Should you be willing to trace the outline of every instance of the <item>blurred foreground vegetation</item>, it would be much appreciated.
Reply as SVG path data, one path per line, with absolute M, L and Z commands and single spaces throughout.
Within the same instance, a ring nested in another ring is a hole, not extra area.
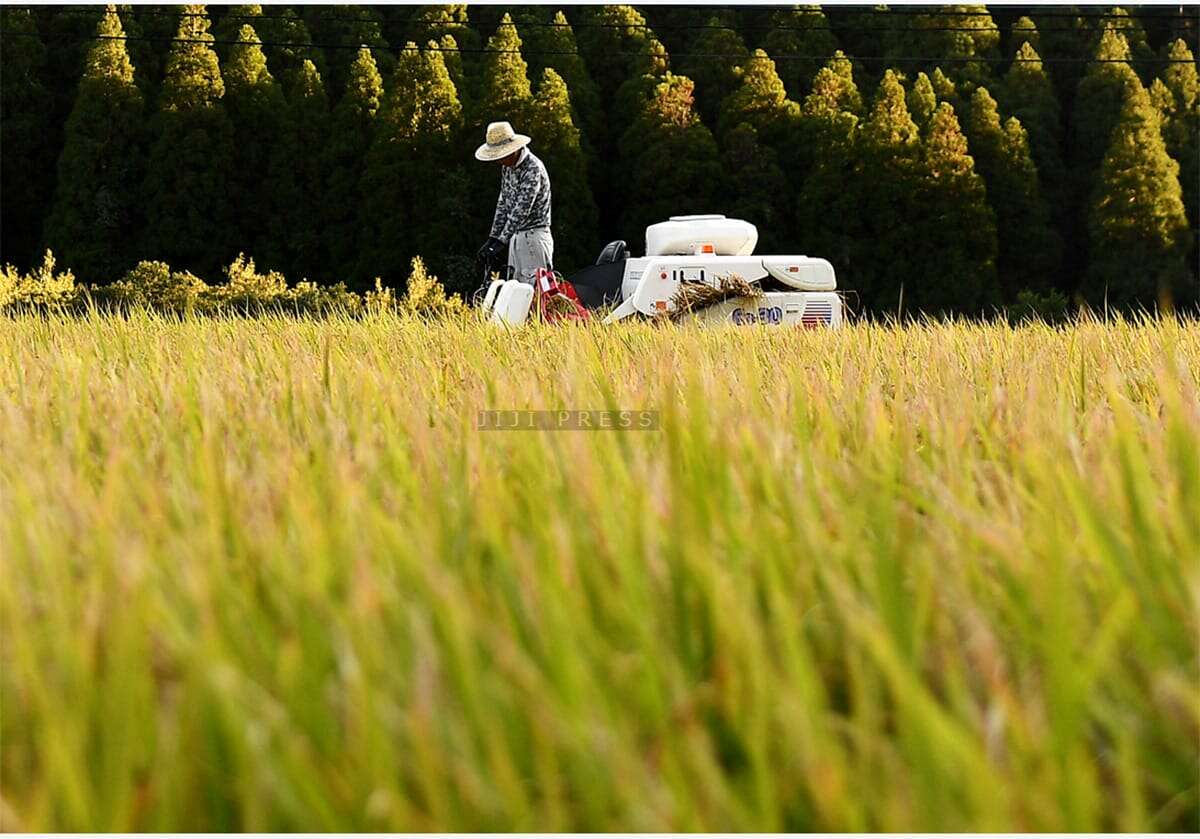
M 0 329 L 0 810 L 5 827 L 32 830 L 831 830 L 1194 830 L 1199 816 L 1197 602 L 1200 591 L 1200 331 L 1172 320 L 1025 326 L 946 324 L 854 325 L 838 331 L 708 329 L 646 324 L 495 331 L 464 317 L 428 322 L 401 312 L 329 319 L 15 316 Z M 662 412 L 659 432 L 491 433 L 474 429 L 480 409 L 639 408 Z

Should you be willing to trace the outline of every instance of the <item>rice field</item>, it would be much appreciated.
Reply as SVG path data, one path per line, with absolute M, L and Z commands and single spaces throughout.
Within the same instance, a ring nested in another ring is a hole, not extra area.
M 471 321 L 168 318 L 139 315 L 0 320 L 0 823 L 20 830 L 799 831 L 1195 830 L 1200 824 L 1200 327 L 1158 320 L 1012 328 L 994 324 L 854 325 L 837 332 L 653 325 L 531 328 L 510 335 Z M 486 409 L 657 411 L 657 431 L 488 432 L 475 427 Z

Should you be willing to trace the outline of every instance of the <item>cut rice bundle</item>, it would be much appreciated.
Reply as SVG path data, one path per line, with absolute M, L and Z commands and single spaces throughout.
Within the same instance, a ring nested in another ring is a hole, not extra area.
M 718 278 L 717 285 L 696 281 L 683 281 L 672 299 L 673 309 L 664 315 L 672 321 L 677 321 L 697 310 L 706 308 L 729 299 L 742 297 L 755 298 L 762 296 L 762 289 L 757 285 L 746 281 L 739 275 L 734 274 Z

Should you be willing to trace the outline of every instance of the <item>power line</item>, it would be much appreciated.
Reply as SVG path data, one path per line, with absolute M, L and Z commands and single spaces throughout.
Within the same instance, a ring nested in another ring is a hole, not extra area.
M 925 32 L 960 32 L 979 33 L 989 31 L 989 27 L 967 26 L 928 26 L 884 27 L 871 25 L 849 26 L 797 26 L 762 24 L 737 25 L 737 31 L 896 33 Z M 574 24 L 549 21 L 523 21 L 512 24 L 519 30 L 523 28 L 604 29 L 639 29 L 648 31 L 701 30 L 735 29 L 730 26 L 701 23 L 661 24 L 610 23 L 581 21 Z M 893 15 L 904 16 L 919 14 L 927 18 L 945 18 L 990 16 L 989 12 L 957 12 L 888 10 L 861 14 L 876 14 L 881 20 Z M 223 14 L 218 21 L 289 21 L 307 23 L 306 19 L 297 15 L 253 15 Z M 190 17 L 211 18 L 207 12 L 175 12 L 147 9 L 121 12 L 125 14 L 179 18 Z M 383 25 L 382 21 L 361 17 L 338 16 L 322 13 L 316 16 L 317 21 Z M 1124 20 L 1134 25 L 1138 22 L 1128 15 L 1081 13 L 1076 15 L 1058 15 L 1058 17 L 1089 20 Z M 104 13 L 93 9 L 67 7 L 58 13 L 100 15 Z M 1075 27 L 1038 27 L 1038 33 L 1076 32 Z M 1178 15 L 1164 16 L 1164 20 L 1200 21 L 1200 16 Z M 999 32 L 1001 27 L 993 23 L 990 29 Z M 36 7 L 10 6 L 31 11 Z M 705 6 L 705 10 L 724 7 Z M 1051 15 L 1037 14 L 1038 18 Z M 789 7 L 777 7 L 785 11 Z
M 979 11 L 962 10 L 944 11 L 913 6 L 888 7 L 880 12 L 869 6 L 830 6 L 839 9 L 863 9 L 853 14 L 886 16 L 890 15 L 927 16 L 935 15 L 965 17 L 977 17 L 992 16 L 992 12 L 987 10 Z M 1018 10 L 1023 9 L 1028 10 L 1025 16 L 1048 18 L 1121 19 L 1131 19 L 1129 14 L 1077 12 L 1041 12 L 1037 3 L 1024 6 L 1008 6 L 999 8 Z M 705 5 L 698 8 L 728 11 L 744 11 L 747 6 L 731 6 Z M 754 8 L 788 11 L 794 6 L 759 6 Z M 1164 5 L 1150 8 L 1174 8 Z
M 294 42 L 234 41 L 212 38 L 182 39 L 175 37 L 161 37 L 97 35 L 86 37 L 54 36 L 54 40 L 82 43 L 93 41 L 113 41 L 198 44 L 209 46 L 255 45 L 264 47 L 357 50 L 371 45 L 326 44 Z M 1052 64 L 1059 63 L 1129 63 L 1124 59 L 1099 59 L 1091 58 L 991 59 L 979 56 L 953 56 L 931 57 L 907 56 L 847 56 L 845 60 L 858 61 L 911 62 L 929 63 L 950 62 L 1032 63 Z M 783 60 L 830 61 L 832 56 L 818 55 L 783 54 L 761 58 L 753 54 L 707 53 L 687 52 L 669 53 L 609 51 L 605 54 L 626 57 L 665 57 L 669 60 L 680 58 L 718 58 L 742 60 Z M 429 51 L 486 55 L 514 54 L 521 55 L 550 55 L 587 57 L 579 50 L 539 50 L 450 47 L 443 47 L 432 44 L 419 49 Z M 7 33 L 4 37 L 39 38 L 38 33 Z M 1189 63 L 1186 59 L 1160 59 L 1164 64 Z
M 878 11 L 871 9 L 851 14 L 870 15 L 882 18 L 891 16 L 954 17 L 994 17 L 991 11 L 952 11 L 932 10 L 913 7 L 896 7 Z M 1104 19 L 1136 21 L 1132 15 L 1100 12 L 1055 13 L 1038 11 L 1031 5 L 1028 17 L 1097 20 Z M 531 25 L 582 28 L 631 28 L 654 29 L 653 24 L 615 23 L 584 21 L 573 24 L 558 24 L 551 21 L 531 21 Z M 212 17 L 210 12 L 165 11 L 148 7 L 135 7 L 118 13 L 173 17 Z M 219 16 L 223 19 L 250 20 L 260 19 L 305 21 L 305 17 L 295 14 L 273 15 L 269 14 L 241 15 L 227 13 Z M 322 9 L 316 16 L 318 20 L 357 22 L 382 22 L 363 17 L 332 15 Z M 824 13 L 824 9 L 816 10 L 795 9 L 791 6 L 759 6 L 754 8 L 794 12 L 800 15 Z M 96 7 L 68 7 L 59 8 L 58 13 L 85 13 L 104 14 Z M 706 10 L 744 11 L 747 7 L 704 5 L 691 7 L 697 11 Z M 668 24 L 660 28 L 703 28 L 711 26 L 706 24 Z M 32 11 L 43 7 L 9 5 L 8 7 Z M 1196 19 L 1188 15 L 1176 14 L 1187 19 Z M 832 8 L 844 9 L 856 7 L 840 6 Z M 1023 7 L 1015 6 L 1003 8 L 1019 9 Z M 1170 5 L 1157 8 L 1171 9 Z

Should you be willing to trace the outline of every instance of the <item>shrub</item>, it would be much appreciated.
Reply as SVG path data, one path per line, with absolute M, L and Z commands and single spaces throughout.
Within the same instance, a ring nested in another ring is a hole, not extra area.
M 0 274 L 0 311 L 11 311 L 31 309 L 68 307 L 81 302 L 82 290 L 76 283 L 73 273 L 69 270 L 55 274 L 56 259 L 49 248 L 45 253 L 42 265 L 24 276 L 13 265 L 5 265 Z
M 447 296 L 445 289 L 437 277 L 427 272 L 424 262 L 419 256 L 412 259 L 412 266 L 404 297 L 399 302 L 400 311 L 407 314 L 423 317 L 444 317 L 460 315 L 466 311 L 465 305 L 458 295 Z
M 216 311 L 235 310 L 243 313 L 267 309 L 286 302 L 288 289 L 285 277 L 277 271 L 270 271 L 265 274 L 259 273 L 252 258 L 247 258 L 244 253 L 239 253 L 238 257 L 225 270 L 227 280 L 225 284 L 208 288 L 204 300 L 206 309 Z
M 364 293 L 364 303 L 367 311 L 374 314 L 391 311 L 395 311 L 399 306 L 394 289 L 383 286 L 381 278 L 376 277 L 374 281 L 375 285 L 374 290 Z
M 56 274 L 54 254 L 47 250 L 42 266 L 24 276 L 10 264 L 0 271 L 0 312 L 78 308 L 87 297 L 106 307 L 121 309 L 140 307 L 183 314 L 252 315 L 273 312 L 322 317 L 334 313 L 351 316 L 383 312 L 399 312 L 427 319 L 461 315 L 468 309 L 458 295 L 449 295 L 437 277 L 429 273 L 421 257 L 414 258 L 405 294 L 401 297 L 376 278 L 374 290 L 360 295 L 348 289 L 344 281 L 327 287 L 305 279 L 290 288 L 283 274 L 276 271 L 258 272 L 253 259 L 241 254 L 225 269 L 226 283 L 211 286 L 188 271 L 172 271 L 169 263 L 158 261 L 141 261 L 119 280 L 106 286 L 78 286 L 70 270 Z
M 343 281 L 326 288 L 305 279 L 287 291 L 286 298 L 287 306 L 299 313 L 321 315 L 333 313 L 358 314 L 364 307 L 363 298 L 348 289 Z
M 160 310 L 179 312 L 192 312 L 210 289 L 204 281 L 187 271 L 172 272 L 168 263 L 156 261 L 141 261 L 120 280 L 108 286 L 97 289 L 104 298 L 119 305 L 132 306 L 144 306 Z

